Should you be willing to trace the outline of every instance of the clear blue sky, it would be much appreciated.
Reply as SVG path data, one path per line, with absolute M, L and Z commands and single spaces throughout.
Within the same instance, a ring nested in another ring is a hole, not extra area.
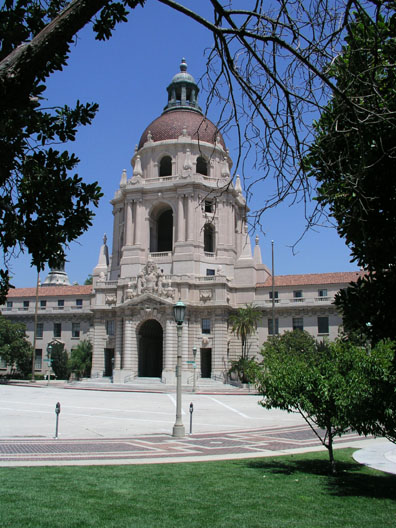
M 132 172 L 130 159 L 145 127 L 162 112 L 167 100 L 166 88 L 174 74 L 178 72 L 181 58 L 186 57 L 189 72 L 198 80 L 205 70 L 204 49 L 211 46 L 211 35 L 197 24 L 154 0 L 148 0 L 144 8 L 137 7 L 131 14 L 128 23 L 119 25 L 109 42 L 96 42 L 90 27 L 84 28 L 72 50 L 68 66 L 50 78 L 46 94 L 49 106 L 66 104 L 73 105 L 76 100 L 99 102 L 99 111 L 92 126 L 81 128 L 74 143 L 67 147 L 81 159 L 77 172 L 87 181 L 98 181 L 104 194 L 92 226 L 79 240 L 71 245 L 66 266 L 70 281 L 82 284 L 96 265 L 103 234 L 107 234 L 111 248 L 113 215 L 110 201 L 119 185 L 122 169 L 127 168 L 129 178 Z M 264 264 L 271 265 L 271 239 L 275 245 L 275 274 L 316 273 L 355 270 L 357 266 L 350 263 L 349 251 L 334 229 L 325 228 L 307 233 L 296 249 L 295 256 L 290 248 L 300 236 L 305 224 L 303 213 L 298 206 L 284 204 L 266 213 L 261 220 L 264 234 L 259 235 Z M 22 255 L 12 263 L 13 284 L 17 287 L 35 286 L 36 271 L 31 268 L 28 256 Z M 249 205 L 253 209 L 260 206 L 260 201 L 267 191 L 264 183 Z M 224 136 L 232 158 L 236 156 L 237 145 Z M 208 117 L 215 121 L 215 116 L 209 112 Z M 41 276 L 42 280 L 46 277 L 47 269 Z M 204 102 L 201 97 L 200 102 L 203 108 Z

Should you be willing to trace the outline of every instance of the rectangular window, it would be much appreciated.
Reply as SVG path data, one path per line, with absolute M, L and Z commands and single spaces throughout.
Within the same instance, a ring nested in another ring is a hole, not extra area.
M 329 318 L 326 316 L 321 316 L 323 317 L 318 317 L 318 334 L 329 334 Z
M 28 310 L 29 306 L 29 301 L 23 301 L 23 308 L 24 310 Z
M 206 213 L 211 213 L 213 212 L 213 208 L 214 204 L 213 205 L 213 200 L 205 200 L 205 202 L 204 209 Z
M 268 318 L 268 333 L 269 335 L 273 335 L 273 320 L 272 318 Z M 279 334 L 279 322 L 278 318 L 275 318 L 275 334 Z
M 296 302 L 294 303 L 300 302 L 304 302 L 303 293 L 303 291 L 301 290 L 296 290 L 294 291 L 293 292 L 293 297 L 292 302 Z
M 278 291 L 274 291 L 274 298 L 276 304 L 278 301 Z M 272 290 L 270 291 L 269 292 L 269 298 L 272 302 L 272 294 L 273 294 Z
M 108 336 L 114 336 L 115 334 L 115 329 L 114 320 L 107 320 L 106 323 L 106 332 Z
M 201 321 L 201 329 L 203 334 L 210 334 L 211 332 L 211 320 L 207 318 L 203 318 Z
M 12 301 L 7 301 L 6 308 L 7 306 L 7 310 L 11 310 L 13 306 L 13 305 Z
M 76 299 L 76 308 L 80 308 L 80 310 L 83 306 L 83 300 L 81 299 Z
M 215 270 L 213 269 L 206 269 L 206 276 L 214 276 L 215 274 Z
M 7 364 L 5 360 L 0 356 L 0 369 L 5 369 L 7 368 Z
M 35 352 L 35 369 L 36 371 L 40 371 L 42 368 L 42 350 L 40 349 L 36 349 Z
M 36 336 L 38 339 L 42 339 L 43 337 L 43 323 L 37 323 L 36 332 Z
M 328 290 L 326 289 L 319 289 L 318 292 L 318 297 L 327 297 L 328 295 Z
M 72 338 L 79 338 L 80 336 L 80 323 L 72 323 Z
M 54 329 L 53 334 L 55 338 L 57 338 L 61 337 L 61 331 L 62 331 L 61 327 L 61 323 L 54 323 Z
M 295 317 L 292 322 L 293 326 L 293 330 L 303 330 L 303 318 L 301 317 Z
M 57 303 L 58 307 L 58 309 L 63 309 L 64 307 L 64 300 L 62 299 L 58 299 Z
M 46 309 L 47 301 L 45 300 L 40 300 L 40 309 L 44 310 Z

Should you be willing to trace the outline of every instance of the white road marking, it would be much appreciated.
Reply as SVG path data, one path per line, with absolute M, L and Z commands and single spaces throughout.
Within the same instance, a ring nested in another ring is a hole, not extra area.
M 176 401 L 174 397 L 172 396 L 174 395 L 168 394 L 167 395 L 174 405 L 176 409 Z M 185 415 L 186 414 L 182 408 L 182 415 Z
M 231 411 L 236 413 L 241 416 L 249 419 L 249 416 L 226 404 L 215 398 L 208 396 L 208 398 L 220 405 L 226 408 Z

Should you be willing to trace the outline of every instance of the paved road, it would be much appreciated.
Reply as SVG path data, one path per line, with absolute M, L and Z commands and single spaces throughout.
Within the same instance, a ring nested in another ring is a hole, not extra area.
M 299 415 L 264 409 L 258 405 L 259 397 L 255 395 L 229 394 L 183 394 L 183 419 L 187 433 L 185 438 L 175 439 L 171 435 L 175 417 L 175 392 L 163 393 L 71 390 L 36 385 L 35 387 L 13 386 L 0 386 L 0 466 L 124 464 L 207 460 L 237 458 L 247 458 L 316 450 L 321 448 L 315 436 Z M 376 441 L 362 439 L 351 433 L 336 441 L 338 446 L 371 446 Z M 62 404 L 59 419 L 58 438 L 54 440 L 56 420 L 55 406 L 58 401 Z M 193 434 L 189 434 L 190 418 L 189 407 L 191 401 L 194 407 L 192 428 Z

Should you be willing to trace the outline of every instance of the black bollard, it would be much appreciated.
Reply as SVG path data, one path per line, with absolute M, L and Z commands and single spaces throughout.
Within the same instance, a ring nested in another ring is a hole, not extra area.
M 58 429 L 59 415 L 61 410 L 61 406 L 59 401 L 58 403 L 57 401 L 55 409 L 56 417 L 56 426 L 55 437 L 53 438 L 57 439 L 58 437 Z
M 190 430 L 189 434 L 192 434 L 192 423 L 193 407 L 193 403 L 191 402 L 189 407 L 190 417 Z

